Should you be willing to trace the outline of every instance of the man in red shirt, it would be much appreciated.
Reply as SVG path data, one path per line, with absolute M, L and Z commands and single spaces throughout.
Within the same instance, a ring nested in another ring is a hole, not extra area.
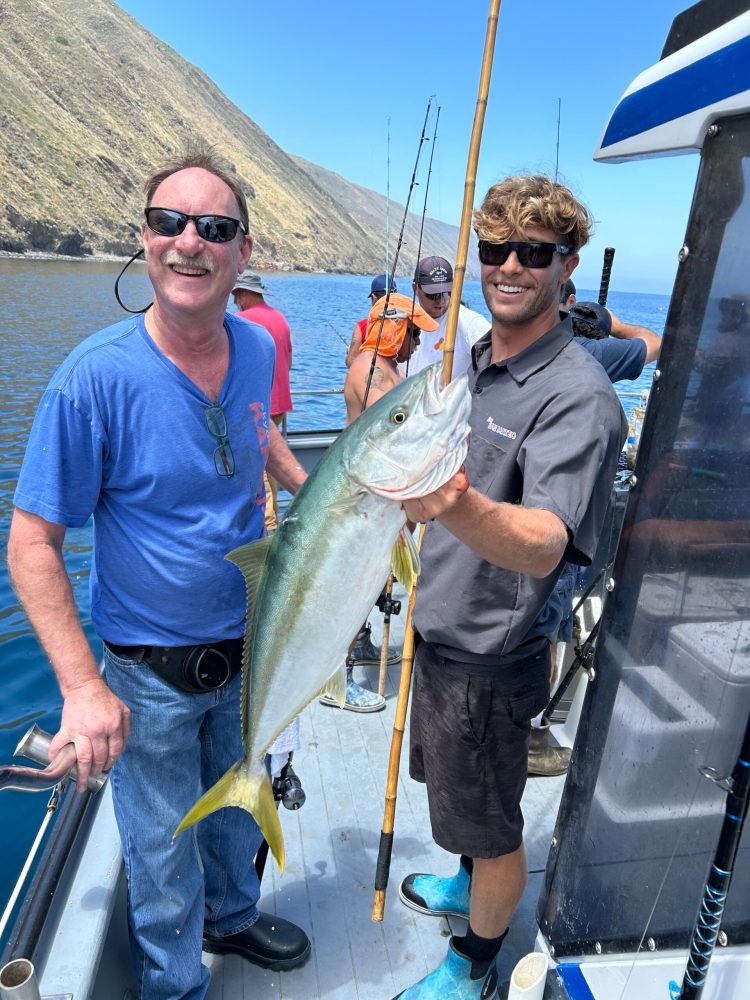
M 232 293 L 234 302 L 238 309 L 240 317 L 263 326 L 273 337 L 276 348 L 276 364 L 271 396 L 271 418 L 277 426 L 281 424 L 286 413 L 292 410 L 289 373 L 292 366 L 292 348 L 289 325 L 282 313 L 265 302 L 264 296 L 273 293 L 262 283 L 260 275 L 247 268 L 238 278 Z M 269 475 L 266 482 L 267 505 L 266 510 L 266 527 L 270 533 L 277 525 L 277 481 Z

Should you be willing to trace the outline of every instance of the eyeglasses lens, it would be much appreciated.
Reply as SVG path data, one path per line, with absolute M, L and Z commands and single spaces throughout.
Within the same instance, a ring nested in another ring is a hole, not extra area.
M 213 455 L 215 470 L 220 477 L 231 478 L 235 472 L 235 461 L 233 451 L 227 435 L 227 425 L 225 415 L 220 405 L 216 404 L 210 407 L 205 407 L 204 416 L 207 428 L 218 443 Z
M 148 208 L 146 212 L 146 221 L 150 229 L 159 235 L 172 238 L 181 234 L 185 229 L 189 221 L 194 221 L 199 237 L 209 242 L 220 243 L 231 241 L 235 236 L 240 225 L 238 221 L 227 217 L 215 215 L 192 216 L 173 210 L 158 208 Z
M 533 242 L 512 242 L 496 243 L 489 241 L 479 241 L 479 258 L 481 263 L 491 266 L 500 266 L 508 260 L 511 252 L 515 251 L 520 265 L 529 268 L 546 268 L 551 264 L 557 245 L 553 243 Z
M 446 292 L 430 293 L 423 293 L 429 300 L 434 301 L 440 301 L 447 297 L 450 297 L 450 292 Z

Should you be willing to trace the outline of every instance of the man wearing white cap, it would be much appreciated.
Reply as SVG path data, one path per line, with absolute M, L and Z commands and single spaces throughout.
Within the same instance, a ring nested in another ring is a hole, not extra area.
M 430 317 L 438 322 L 438 328 L 432 333 L 423 333 L 420 344 L 408 362 L 408 373 L 406 364 L 401 366 L 402 373 L 414 374 L 426 367 L 443 360 L 442 348 L 444 343 L 453 281 L 453 271 L 449 261 L 440 256 L 428 256 L 419 261 L 412 286 L 420 305 Z M 471 349 L 474 343 L 490 329 L 490 321 L 480 314 L 460 304 L 457 324 L 454 350 L 453 377 L 464 373 L 468 368 L 471 360 Z

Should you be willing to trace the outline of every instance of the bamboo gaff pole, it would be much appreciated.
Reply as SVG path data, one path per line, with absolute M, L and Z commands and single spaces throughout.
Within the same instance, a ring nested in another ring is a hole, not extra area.
M 476 173 L 490 82 L 498 18 L 502 0 L 490 0 L 489 10 L 476 107 L 469 149 L 460 227 L 452 290 L 446 328 L 443 368 L 446 383 L 451 380 L 457 323 L 465 272 L 476 183 Z M 400 683 L 395 714 L 387 777 L 384 815 L 375 878 L 375 890 L 372 912 L 373 921 L 382 921 L 391 859 L 400 758 L 409 696 L 414 650 L 412 615 L 416 594 L 416 584 L 410 596 L 406 622 Z M 419 537 L 420 548 L 424 529 L 421 525 Z

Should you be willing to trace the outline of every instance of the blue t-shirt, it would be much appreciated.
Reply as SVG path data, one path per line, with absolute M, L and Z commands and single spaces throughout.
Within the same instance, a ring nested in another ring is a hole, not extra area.
M 160 351 L 147 332 L 142 316 L 129 318 L 84 340 L 66 359 L 42 396 L 30 436 L 14 500 L 19 508 L 66 527 L 81 527 L 93 513 L 95 539 L 90 583 L 92 620 L 100 637 L 116 644 L 181 645 L 235 637 L 243 633 L 246 602 L 244 582 L 238 568 L 224 559 L 229 550 L 264 535 L 264 493 L 262 476 L 269 439 L 270 394 L 275 360 L 274 341 L 262 327 L 226 313 L 224 323 L 230 346 L 229 368 L 218 401 L 225 414 L 236 471 L 231 478 L 218 476 L 213 461 L 218 441 L 206 426 L 205 411 L 212 401 Z
M 647 346 L 644 340 L 638 338 L 630 340 L 620 339 L 612 337 L 597 340 L 579 337 L 574 337 L 574 341 L 594 357 L 604 368 L 611 382 L 616 382 L 622 380 L 635 380 L 641 375 L 646 358 Z

